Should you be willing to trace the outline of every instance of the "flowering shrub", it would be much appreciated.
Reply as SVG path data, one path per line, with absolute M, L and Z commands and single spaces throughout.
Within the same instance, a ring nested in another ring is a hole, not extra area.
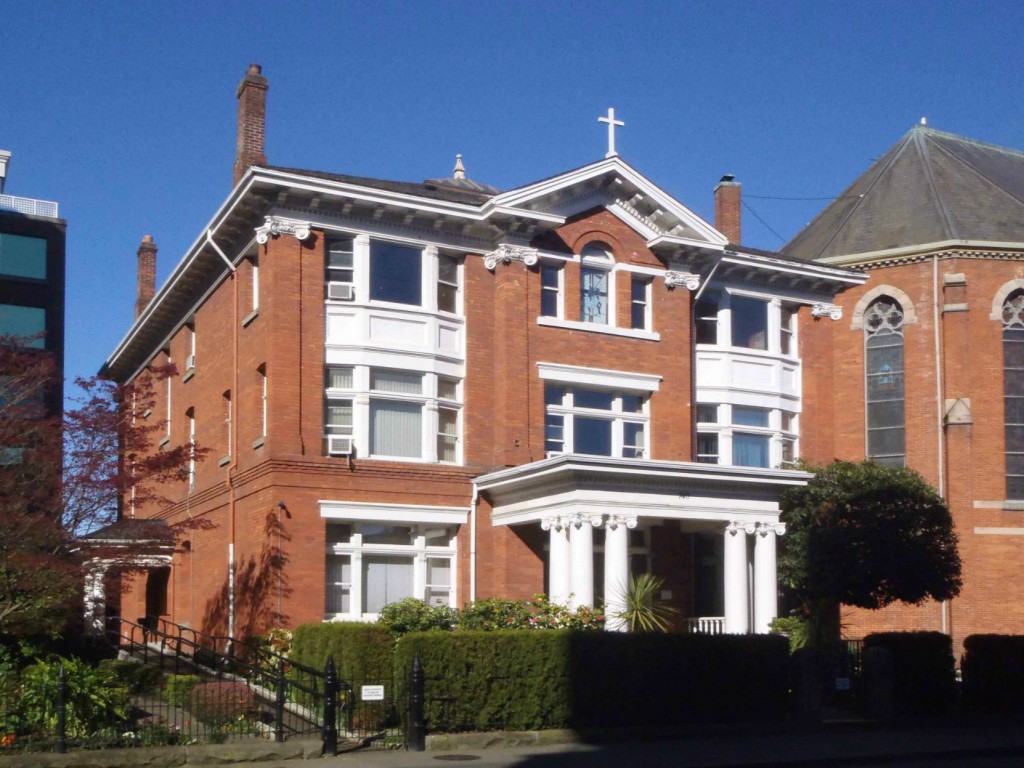
M 583 606 L 573 611 L 562 605 L 551 602 L 545 595 L 537 594 L 530 601 L 495 598 L 489 598 L 472 602 L 461 611 L 444 606 L 428 606 L 422 601 L 410 598 L 385 606 L 380 613 L 380 623 L 399 636 L 415 631 L 452 630 L 561 629 L 590 630 L 604 628 L 605 618 L 601 610 Z
M 384 606 L 380 612 L 378 622 L 397 635 L 415 631 L 431 631 L 436 630 L 451 631 L 459 620 L 459 612 L 447 606 L 431 606 L 420 600 L 413 598 L 407 598 L 400 601 Z

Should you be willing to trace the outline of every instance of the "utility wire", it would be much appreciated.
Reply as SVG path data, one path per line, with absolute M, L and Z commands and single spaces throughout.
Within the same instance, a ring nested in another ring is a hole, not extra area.
M 747 210 L 763 225 L 773 234 L 778 238 L 781 243 L 785 243 L 785 238 L 782 236 L 775 230 L 744 200 L 741 200 L 743 207 Z

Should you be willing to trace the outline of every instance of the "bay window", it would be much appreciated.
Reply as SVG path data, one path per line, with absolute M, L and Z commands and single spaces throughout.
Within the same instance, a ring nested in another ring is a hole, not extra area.
M 768 301 L 735 295 L 730 295 L 730 310 L 732 346 L 750 349 L 767 350 L 768 330 Z
M 329 366 L 326 371 L 324 430 L 326 452 L 330 455 L 329 438 L 333 435 L 351 437 L 354 445 L 362 446 L 358 454 L 374 458 L 408 459 L 459 463 L 460 405 L 458 380 L 426 373 L 359 366 Z M 436 395 L 432 394 L 436 380 Z

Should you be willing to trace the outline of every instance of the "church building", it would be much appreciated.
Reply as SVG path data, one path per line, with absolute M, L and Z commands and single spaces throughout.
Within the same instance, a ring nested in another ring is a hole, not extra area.
M 781 251 L 785 257 L 866 272 L 868 281 L 837 296 L 843 320 L 818 330 L 823 345 L 815 353 L 813 398 L 805 387 L 804 421 L 816 434 L 812 460 L 873 458 L 883 463 L 914 468 L 945 497 L 953 514 L 963 566 L 962 595 L 948 602 L 909 606 L 898 604 L 880 611 L 847 611 L 842 621 L 851 638 L 880 630 L 928 629 L 951 634 L 958 649 L 967 635 L 982 632 L 1019 633 L 1024 617 L 1024 523 L 1024 237 L 1024 153 L 931 129 L 922 121 L 866 170 Z

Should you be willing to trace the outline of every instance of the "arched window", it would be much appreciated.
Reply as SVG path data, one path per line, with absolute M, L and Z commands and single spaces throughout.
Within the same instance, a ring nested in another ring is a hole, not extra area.
M 1024 290 L 1016 290 L 1008 296 L 1002 307 L 1004 375 L 1004 402 L 1006 485 L 1007 499 L 1024 499 Z
M 867 455 L 880 463 L 892 466 L 905 466 L 905 420 L 903 310 L 899 303 L 887 296 L 882 296 L 872 303 L 864 313 L 867 429 Z
M 601 241 L 594 241 L 586 245 L 581 252 L 581 272 L 580 313 L 581 321 L 585 323 L 610 324 L 609 312 L 609 280 L 613 260 L 610 247 Z

